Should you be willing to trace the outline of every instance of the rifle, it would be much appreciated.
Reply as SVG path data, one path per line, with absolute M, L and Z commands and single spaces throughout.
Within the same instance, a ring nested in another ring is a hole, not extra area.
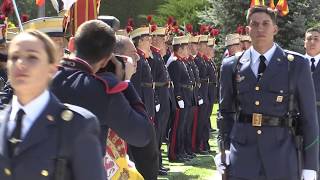
M 301 177 L 302 172 L 303 160 L 303 137 L 301 134 L 301 128 L 300 130 L 301 124 L 301 117 L 299 113 L 295 110 L 295 106 L 294 101 L 295 103 L 294 92 L 294 85 L 293 80 L 296 79 L 294 72 L 295 64 L 292 64 L 295 62 L 289 61 L 288 64 L 288 75 L 289 81 L 288 85 L 289 89 L 288 112 L 288 114 L 289 126 L 294 137 L 294 141 L 296 146 L 297 151 L 298 167 L 298 177 Z
M 227 180 L 228 178 L 228 171 L 226 161 L 226 156 L 225 151 L 224 140 L 220 140 L 219 143 L 219 148 L 221 155 L 221 161 L 222 165 L 226 167 L 225 171 L 224 169 L 224 174 L 221 174 L 222 178 L 222 180 Z
M 226 162 L 226 155 L 225 150 L 226 152 L 225 142 L 226 144 L 225 139 L 226 137 L 223 131 L 225 128 L 225 127 L 222 116 L 220 115 L 218 115 L 217 120 L 217 125 L 219 129 L 218 142 L 219 152 L 220 150 L 221 156 L 221 164 L 225 167 L 224 174 L 221 174 L 222 180 L 227 180 L 228 178 L 228 170 Z

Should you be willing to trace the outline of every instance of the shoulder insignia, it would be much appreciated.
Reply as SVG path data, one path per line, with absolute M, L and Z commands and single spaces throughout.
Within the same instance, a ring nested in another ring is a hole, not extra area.
M 72 111 L 67 109 L 67 110 L 62 111 L 61 116 L 62 119 L 66 121 L 71 121 L 74 115 Z
M 292 54 L 288 54 L 287 57 L 288 61 L 292 62 L 294 60 L 294 56 Z

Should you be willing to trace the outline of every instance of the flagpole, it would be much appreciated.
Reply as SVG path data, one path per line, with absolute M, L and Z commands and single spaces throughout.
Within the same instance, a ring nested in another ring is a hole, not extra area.
M 18 21 L 20 31 L 22 32 L 23 31 L 23 27 L 21 21 L 18 11 L 15 0 L 12 0 L 14 8 L 15 13 Z

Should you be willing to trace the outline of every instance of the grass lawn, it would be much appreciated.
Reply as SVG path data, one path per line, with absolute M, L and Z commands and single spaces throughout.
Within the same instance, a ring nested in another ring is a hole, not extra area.
M 170 169 L 167 176 L 160 176 L 159 175 L 158 180 L 218 180 L 217 171 L 215 171 L 215 166 L 213 157 L 217 153 L 213 152 L 208 155 L 197 155 L 197 157 L 193 159 L 193 160 L 186 163 L 170 163 L 168 162 L 167 153 L 167 147 L 168 146 L 164 145 L 162 146 L 163 152 L 163 163 L 165 167 L 169 167 Z M 217 132 L 213 132 L 210 139 L 209 143 L 211 147 L 211 151 L 218 151 L 217 144 L 216 140 Z M 218 105 L 216 104 L 214 108 L 213 112 L 211 116 L 211 124 L 213 129 L 216 129 L 216 117 Z

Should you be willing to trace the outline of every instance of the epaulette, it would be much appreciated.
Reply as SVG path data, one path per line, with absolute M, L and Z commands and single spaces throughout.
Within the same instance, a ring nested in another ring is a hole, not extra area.
M 222 60 L 222 64 L 224 65 L 227 64 L 231 64 L 235 63 L 238 58 L 235 56 L 230 56 L 232 57 L 227 57 Z
M 285 53 L 287 54 L 291 54 L 297 56 L 299 56 L 304 59 L 306 57 L 304 55 L 297 52 L 288 50 L 284 50 Z
M 75 115 L 79 115 L 85 118 L 91 117 L 95 117 L 95 115 L 93 113 L 86 109 L 82 107 L 66 103 L 63 103 L 63 108 L 61 114 L 61 118 L 65 121 L 71 121 Z
M 116 78 L 113 74 L 108 72 L 109 73 L 104 73 L 101 77 L 99 76 L 95 76 L 96 78 L 97 79 L 104 83 L 105 87 L 105 89 L 106 93 L 111 94 L 113 94 L 121 92 L 128 88 L 128 84 L 127 82 L 119 81 Z

